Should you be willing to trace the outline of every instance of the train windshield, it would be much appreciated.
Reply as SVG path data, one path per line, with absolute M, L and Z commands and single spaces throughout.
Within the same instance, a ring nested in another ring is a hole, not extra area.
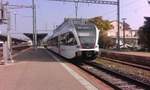
M 94 26 L 95 25 L 76 25 L 76 30 L 78 34 L 78 36 L 82 46 L 82 48 L 94 48 L 96 39 L 96 30 Z

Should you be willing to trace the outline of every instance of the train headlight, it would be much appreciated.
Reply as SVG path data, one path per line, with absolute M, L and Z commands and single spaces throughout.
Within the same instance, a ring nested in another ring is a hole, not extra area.
M 82 54 L 81 50 L 80 52 L 79 50 L 76 54 L 77 56 L 81 56 Z
M 95 49 L 96 48 L 99 46 L 95 45 Z
M 78 46 L 77 44 L 76 48 L 80 48 L 79 44 Z
M 95 48 L 98 48 L 99 46 L 100 45 L 95 45 Z

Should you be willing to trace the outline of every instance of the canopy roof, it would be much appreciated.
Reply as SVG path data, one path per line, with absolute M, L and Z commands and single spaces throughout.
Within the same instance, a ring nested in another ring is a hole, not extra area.
M 40 41 L 44 39 L 48 33 L 38 33 L 37 36 L 37 41 Z M 33 34 L 31 33 L 24 33 L 24 35 L 31 39 L 33 42 Z

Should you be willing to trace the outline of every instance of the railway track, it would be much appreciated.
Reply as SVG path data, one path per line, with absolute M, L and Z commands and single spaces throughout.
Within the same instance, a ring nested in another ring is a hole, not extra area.
M 125 65 L 131 66 L 137 68 L 150 71 L 150 67 L 148 66 L 141 65 L 139 64 L 135 64 L 130 62 L 118 60 L 113 59 L 104 57 L 101 57 L 101 59 L 113 62 L 118 63 Z
M 105 67 L 103 67 L 100 65 L 94 62 L 87 62 L 80 64 L 75 64 L 79 67 L 85 71 L 91 74 L 97 78 L 103 81 L 104 82 L 109 85 L 116 90 L 149 90 L 150 88 L 150 84 L 146 83 L 140 81 L 135 78 L 132 78 L 124 75 L 115 71 L 109 69 Z
M 150 83 L 146 83 L 136 79 L 137 78 L 129 77 L 123 74 L 112 70 L 106 67 L 101 66 L 101 65 L 94 62 L 71 62 L 73 64 L 77 66 L 81 69 L 85 71 L 91 75 L 102 81 L 113 88 L 115 89 L 113 90 L 149 90 L 150 88 Z M 69 62 L 71 61 L 69 61 L 64 58 L 53 52 L 51 53 L 53 53 L 62 60 L 65 61 Z

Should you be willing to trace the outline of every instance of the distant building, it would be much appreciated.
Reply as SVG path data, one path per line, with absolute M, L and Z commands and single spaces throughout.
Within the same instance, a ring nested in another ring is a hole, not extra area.
M 126 28 L 125 30 L 125 34 L 126 44 L 132 45 L 132 46 L 136 44 L 137 42 L 137 37 L 138 39 L 137 35 L 137 31 L 139 30 L 133 30 L 130 28 Z M 118 22 L 116 21 L 112 21 L 111 23 L 113 27 L 113 28 L 107 31 L 107 35 L 112 38 L 113 38 L 114 42 L 117 43 L 117 38 L 118 26 Z M 123 44 L 123 24 L 121 21 L 120 26 L 120 35 L 119 33 L 120 39 L 120 45 Z

